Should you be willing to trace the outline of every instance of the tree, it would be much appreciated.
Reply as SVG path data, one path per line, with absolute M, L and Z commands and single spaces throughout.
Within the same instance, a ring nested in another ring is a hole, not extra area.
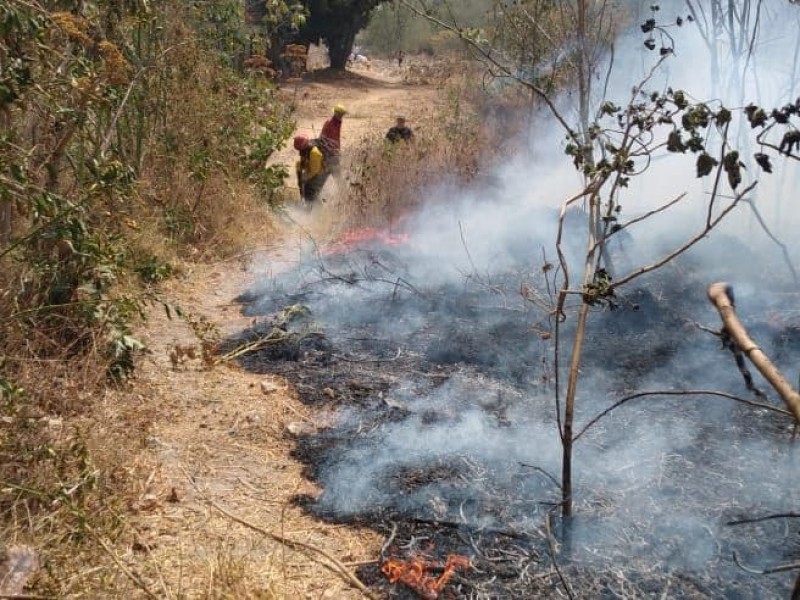
M 371 11 L 384 0 L 304 0 L 304 4 L 310 15 L 304 27 L 302 27 L 299 34 L 301 41 L 315 43 L 321 39 L 327 42 L 329 52 L 331 69 L 344 70 L 357 34 L 368 23 Z
M 640 25 L 646 49 L 658 53 L 625 102 L 618 105 L 607 98 L 605 89 L 592 84 L 613 68 L 613 45 L 609 42 L 616 9 L 615 2 L 578 0 L 556 4 L 529 2 L 509 13 L 527 29 L 540 32 L 547 42 L 549 33 L 538 26 L 545 17 L 559 22 L 563 39 L 553 46 L 572 48 L 552 65 L 552 77 L 542 77 L 542 65 L 526 65 L 516 62 L 532 55 L 529 50 L 513 54 L 499 52 L 491 42 L 492 32 L 468 27 L 462 23 L 433 18 L 425 4 L 406 1 L 410 9 L 433 20 L 440 26 L 458 34 L 495 76 L 511 79 L 528 89 L 547 106 L 566 137 L 565 150 L 583 177 L 583 188 L 563 202 L 557 237 L 558 269 L 553 269 L 548 289 L 559 289 L 552 313 L 556 417 L 562 450 L 562 514 L 568 518 L 573 512 L 573 446 L 595 419 L 578 431 L 575 427 L 575 409 L 579 396 L 580 370 L 591 306 L 616 307 L 615 291 L 644 274 L 654 272 L 699 242 L 739 205 L 747 202 L 757 182 L 743 184 L 744 165 L 729 130 L 741 122 L 761 131 L 756 141 L 788 159 L 799 160 L 800 136 L 791 121 L 800 113 L 800 100 L 770 112 L 752 103 L 743 109 L 728 108 L 720 101 L 696 102 L 683 90 L 650 91 L 649 86 L 664 63 L 674 56 L 674 40 L 668 30 L 692 19 L 680 17 L 665 26 L 655 19 L 660 7 L 652 5 L 652 15 Z M 655 157 L 695 154 L 695 175 L 713 182 L 704 200 L 704 219 L 697 224 L 697 230 L 661 258 L 618 275 L 608 261 L 608 245 L 622 232 L 667 211 L 687 198 L 686 193 L 657 201 L 654 208 L 635 218 L 623 219 L 623 205 L 628 203 L 630 183 L 646 174 Z M 584 242 L 586 250 L 577 266 L 568 261 L 562 248 L 567 235 L 564 225 L 569 209 L 582 206 L 587 214 Z M 560 79 L 564 87 L 577 90 L 577 122 L 574 126 L 546 81 Z M 770 158 L 762 151 L 753 157 L 764 173 L 772 172 Z M 576 323 L 570 339 L 565 339 L 562 323 L 577 312 Z M 569 350 L 566 387 L 562 382 L 562 353 Z M 536 5 L 545 12 L 527 10 Z M 502 45 L 509 47 L 507 36 Z

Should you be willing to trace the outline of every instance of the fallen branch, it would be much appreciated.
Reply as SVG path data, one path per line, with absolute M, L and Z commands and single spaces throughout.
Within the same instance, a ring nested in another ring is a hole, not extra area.
M 762 522 L 768 520 L 783 518 L 800 518 L 800 513 L 789 512 L 791 513 L 783 513 L 773 514 L 761 517 L 745 519 L 735 520 L 727 522 L 726 525 L 734 525 L 755 523 Z
M 789 563 L 761 570 L 753 568 L 743 564 L 739 559 L 735 551 L 733 554 L 734 563 L 743 570 L 751 574 L 764 575 L 784 572 L 796 570 L 800 569 L 800 562 L 793 563 Z
M 299 336 L 295 334 L 284 332 L 280 330 L 276 333 L 277 328 L 275 328 L 269 334 L 251 342 L 244 344 L 217 358 L 213 364 L 215 365 L 235 359 L 247 354 L 261 349 L 269 345 L 278 344 L 289 341 L 299 343 L 308 337 L 323 337 L 323 334 L 319 332 L 309 332 Z
M 710 285 L 707 291 L 708 298 L 717 309 L 719 313 L 726 331 L 732 340 L 748 358 L 781 397 L 794 416 L 795 420 L 800 424 L 800 394 L 791 385 L 760 348 L 749 336 L 745 328 L 736 315 L 734 305 L 731 286 L 724 282 L 718 282 Z
M 341 360 L 345 362 L 356 363 L 378 363 L 393 362 L 400 358 L 402 352 L 402 348 L 398 348 L 396 355 L 394 357 L 381 359 L 377 358 L 363 358 L 359 359 L 346 357 L 346 356 L 338 354 L 334 354 L 333 357 L 337 359 Z

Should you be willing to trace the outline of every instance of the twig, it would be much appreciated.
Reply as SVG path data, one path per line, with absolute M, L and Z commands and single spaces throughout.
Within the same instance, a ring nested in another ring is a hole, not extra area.
M 628 402 L 639 398 L 651 396 L 684 396 L 703 395 L 714 396 L 731 400 L 767 410 L 788 416 L 792 416 L 792 413 L 784 409 L 767 404 L 750 400 L 731 394 L 723 392 L 707 390 L 687 390 L 677 391 L 663 390 L 657 391 L 641 392 L 625 397 L 611 405 L 589 421 L 574 437 L 573 441 L 577 440 L 591 427 L 598 421 L 612 411 L 622 405 Z
M 753 568 L 743 564 L 739 559 L 735 551 L 733 553 L 733 561 L 743 570 L 752 574 L 764 575 L 784 572 L 796 570 L 800 569 L 800 562 L 790 563 L 784 564 L 761 570 Z
M 386 541 L 381 548 L 380 555 L 382 559 L 385 558 L 386 553 L 389 547 L 394 540 L 397 532 L 398 527 L 396 522 L 392 522 L 392 530 L 389 536 Z
M 743 524 L 756 523 L 764 521 L 773 519 L 786 518 L 800 518 L 800 513 L 789 512 L 791 513 L 783 513 L 773 514 L 761 517 L 747 519 L 743 519 L 731 521 L 727 522 L 726 525 L 736 525 Z
M 602 240 L 595 243 L 591 250 L 593 252 L 603 243 L 607 242 L 610 238 L 625 229 L 632 226 L 668 209 L 682 200 L 688 195 L 684 192 L 669 202 L 654 209 L 638 217 L 632 219 L 617 227 L 602 239 Z
M 346 362 L 357 363 L 375 363 L 394 362 L 400 357 L 402 353 L 402 349 L 398 349 L 396 354 L 393 358 L 380 359 L 376 358 L 372 359 L 367 358 L 363 359 L 354 359 L 343 356 L 344 355 L 334 354 L 333 357 Z
M 494 527 L 481 527 L 468 523 L 450 521 L 435 519 L 429 519 L 418 517 L 405 517 L 404 520 L 408 522 L 453 529 L 474 531 L 479 533 L 483 533 L 508 537 L 516 539 L 528 540 L 534 537 L 534 532 L 523 531 L 519 531 Z M 539 504 L 552 504 L 545 502 L 539 502 Z
M 324 550 L 310 544 L 294 540 L 268 531 L 232 513 L 203 494 L 189 477 L 195 489 L 208 504 L 233 521 L 293 550 L 301 552 L 319 564 L 337 574 L 345 581 L 360 591 L 364 596 L 373 600 L 378 600 L 378 597 L 374 594 L 339 560 Z M 327 562 L 315 558 L 315 554 L 322 556 Z
M 114 129 L 133 90 L 139 78 L 165 56 L 176 48 L 188 44 L 188 42 L 182 42 L 166 49 L 153 59 L 151 63 L 141 68 L 132 79 L 124 96 L 107 129 L 100 147 L 99 152 L 100 158 L 104 157 L 113 136 Z
M 159 600 L 160 596 L 151 591 L 142 578 L 123 564 L 121 560 L 114 551 L 102 537 L 91 527 L 87 527 L 87 529 L 125 576 L 127 577 L 150 598 L 154 600 Z
M 759 211 L 751 199 L 748 199 L 744 201 L 751 209 L 762 229 L 767 235 L 781 250 L 785 262 L 792 275 L 795 285 L 800 283 L 796 269 L 795 269 L 789 254 L 787 246 L 776 237 L 768 227 Z
M 462 222 L 459 219 L 458 224 L 461 241 L 467 257 L 474 273 L 476 277 L 480 277 L 476 266 L 474 262 L 468 247 L 466 240 Z
M 716 227 L 718 223 L 722 221 L 727 214 L 733 210 L 744 197 L 747 194 L 755 188 L 757 182 L 753 182 L 734 198 L 728 206 L 721 210 L 719 214 L 708 222 L 702 231 L 668 254 L 655 262 L 635 270 L 616 281 L 609 286 L 609 291 L 614 290 L 640 276 L 657 269 L 671 261 L 678 256 L 682 254 L 707 236 L 709 232 Z
M 548 549 L 552 564 L 565 591 L 570 600 L 574 600 L 574 595 L 561 570 L 557 562 L 556 557 L 555 541 L 552 534 L 551 525 L 551 516 L 549 512 L 545 519 L 545 525 L 548 543 Z
M 546 470 L 538 466 L 520 462 L 520 466 L 532 469 L 543 474 L 544 475 L 560 489 L 562 489 L 561 483 L 557 479 L 557 478 Z
M 260 349 L 268 345 L 277 344 L 289 340 L 293 335 L 288 333 L 277 335 L 272 330 L 269 334 L 254 341 L 240 346 L 229 352 L 219 357 L 214 361 L 214 365 L 229 361 Z M 301 343 L 306 337 L 323 336 L 320 332 L 309 332 L 298 337 L 296 341 Z

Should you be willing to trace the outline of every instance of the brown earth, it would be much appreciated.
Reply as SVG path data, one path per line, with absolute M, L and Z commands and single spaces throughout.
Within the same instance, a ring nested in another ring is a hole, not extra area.
M 131 502 L 130 531 L 121 562 L 130 566 L 129 581 L 141 575 L 153 596 L 168 598 L 358 598 L 364 595 L 323 565 L 327 562 L 318 552 L 301 553 L 240 524 L 218 510 L 223 509 L 268 532 L 316 547 L 351 567 L 377 558 L 382 541 L 373 532 L 319 522 L 291 504 L 293 495 L 318 492 L 301 474 L 301 466 L 290 457 L 295 429 L 323 427 L 327 415 L 309 411 L 286 381 L 247 373 L 230 360 L 209 368 L 203 364 L 197 336 L 182 318 L 169 318 L 161 304 L 153 308 L 141 337 L 150 350 L 135 380 L 135 410 L 142 424 L 140 432 L 131 432 L 132 464 L 141 478 L 138 497 Z M 410 76 L 425 70 L 376 61 L 339 76 L 319 72 L 280 91 L 288 101 L 295 102 L 298 131 L 315 135 L 337 101 L 349 109 L 342 129 L 343 163 L 363 138 L 383 135 L 399 111 L 407 115 L 412 126 L 433 118 L 440 95 L 436 85 L 409 83 Z M 276 225 L 276 238 L 247 254 L 227 261 L 192 266 L 161 289 L 163 302 L 179 307 L 203 329 L 227 334 L 242 330 L 249 323 L 233 300 L 267 269 L 291 262 L 302 237 L 309 232 L 324 237 L 331 212 L 346 199 L 333 184 L 324 192 L 332 199 L 309 215 L 289 216 Z M 105 403 L 108 427 L 120 418 L 120 403 L 131 399 L 114 394 Z M 292 163 L 295 152 L 289 147 L 273 158 L 275 162 Z M 135 451 L 136 436 L 144 436 L 144 451 Z

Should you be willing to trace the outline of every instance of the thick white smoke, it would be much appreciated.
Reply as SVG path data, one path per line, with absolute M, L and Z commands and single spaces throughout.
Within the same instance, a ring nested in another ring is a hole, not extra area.
M 432 363 L 455 354 L 466 362 L 442 386 L 425 386 L 419 377 L 404 378 L 366 407 L 343 410 L 332 434 L 339 444 L 319 469 L 321 513 L 342 517 L 385 510 L 398 515 L 457 521 L 469 526 L 533 530 L 550 502 L 558 501 L 558 488 L 542 471 L 560 477 L 560 446 L 554 415 L 552 380 L 552 342 L 539 334 L 551 323 L 545 310 L 519 295 L 520 283 L 527 280 L 547 299 L 542 265 L 555 260 L 556 209 L 583 184 L 563 151 L 563 134 L 547 120 L 533 123 L 533 154 L 525 152 L 493 168 L 492 184 L 462 189 L 444 188 L 425 190 L 429 202 L 405 223 L 410 238 L 403 246 L 306 263 L 278 282 L 269 277 L 250 291 L 253 314 L 267 314 L 290 302 L 305 303 L 342 354 L 348 353 L 347 338 L 357 332 Z M 759 563 L 780 562 L 787 534 L 772 529 L 738 530 L 724 524 L 737 516 L 791 511 L 800 503 L 800 475 L 796 447 L 789 445 L 787 420 L 717 398 L 697 396 L 677 398 L 649 397 L 619 408 L 587 432 L 576 445 L 574 559 L 612 564 L 632 554 L 666 568 L 735 573 L 730 550 L 747 551 L 752 540 L 760 540 L 749 558 Z M 688 255 L 621 292 L 619 314 L 597 308 L 592 316 L 579 387 L 577 421 L 579 426 L 632 389 L 716 389 L 747 396 L 731 358 L 716 339 L 694 325 L 718 326 L 718 316 L 704 299 L 705 285 L 721 277 L 734 282 L 741 314 L 762 326 L 758 342 L 796 376 L 796 342 L 777 336 L 791 317 L 785 295 L 770 292 L 794 289 L 782 254 L 742 205 L 722 229 L 713 232 Z M 774 107 L 800 96 L 796 68 L 788 59 L 798 42 L 800 9 L 785 2 L 764 3 L 759 37 L 744 65 L 720 54 L 720 88 L 712 90 L 708 50 L 694 23 L 670 29 L 676 49 L 647 89 L 685 89 L 697 100 L 715 98 L 733 109 L 750 100 Z M 685 203 L 633 229 L 618 252 L 622 266 L 632 269 L 657 259 L 702 228 L 709 183 L 695 179 L 693 158 L 661 153 L 633 184 L 623 200 L 623 217 L 633 218 L 685 191 Z M 746 176 L 766 179 L 754 197 L 772 230 L 783 236 L 792 257 L 798 256 L 792 194 L 785 193 L 800 165 L 776 157 L 776 173 L 765 178 L 750 165 Z M 656 57 L 644 48 L 637 25 L 617 42 L 608 98 L 622 105 Z M 656 19 L 671 20 L 687 14 L 685 2 L 662 3 Z M 565 246 L 573 259 L 578 259 L 585 243 L 579 226 Z M 724 97 L 732 68 L 742 69 L 741 85 Z M 403 487 L 404 474 L 432 473 L 431 477 Z M 761 313 L 767 307 L 783 319 L 772 329 Z M 564 324 L 565 340 L 570 339 L 572 318 Z M 507 508 L 499 511 L 492 502 L 506 498 Z M 630 4 L 644 15 L 643 3 Z

